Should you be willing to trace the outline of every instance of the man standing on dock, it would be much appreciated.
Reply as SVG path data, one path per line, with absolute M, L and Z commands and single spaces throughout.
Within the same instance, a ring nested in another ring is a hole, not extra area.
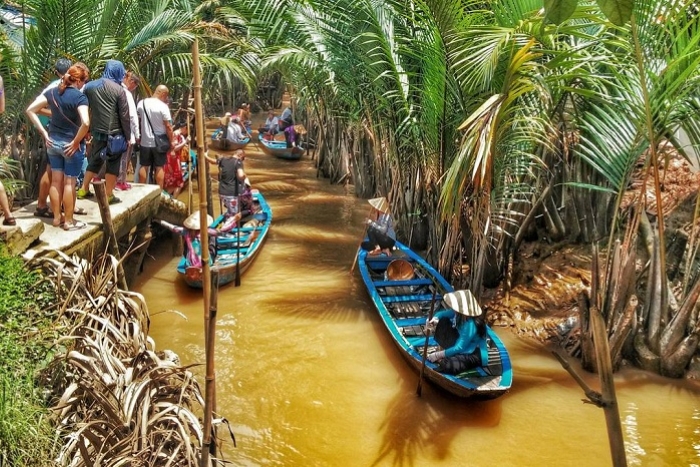
M 103 75 L 100 79 L 92 81 L 86 84 L 83 91 L 88 98 L 90 113 L 90 130 L 92 137 L 92 142 L 88 165 L 82 187 L 78 190 L 77 197 L 81 199 L 94 196 L 89 190 L 89 185 L 92 180 L 100 171 L 102 167 L 106 162 L 105 186 L 109 204 L 115 204 L 122 201 L 112 194 L 120 171 L 121 153 L 113 154 L 103 151 L 107 146 L 109 136 L 121 133 L 128 142 L 131 137 L 131 132 L 128 103 L 125 90 L 121 84 L 126 73 L 123 63 L 116 60 L 109 60 L 106 64 Z M 102 158 L 101 154 L 106 154 L 106 161 Z
M 137 106 L 137 111 L 141 124 L 141 138 L 140 142 L 141 150 L 139 160 L 140 164 L 139 179 L 146 182 L 150 167 L 154 168 L 155 181 L 162 190 L 164 186 L 164 169 L 167 159 L 167 154 L 174 145 L 174 140 L 171 115 L 168 105 L 169 89 L 164 85 L 157 85 L 152 97 L 141 100 Z M 170 143 L 168 148 L 159 148 L 157 138 L 166 138 L 165 134 Z

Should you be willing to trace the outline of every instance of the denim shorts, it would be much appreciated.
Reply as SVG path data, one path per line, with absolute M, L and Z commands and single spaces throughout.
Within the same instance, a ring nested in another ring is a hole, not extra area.
M 81 143 L 77 151 L 70 157 L 64 156 L 63 152 L 65 148 L 70 144 L 70 140 L 63 140 L 59 138 L 52 138 L 52 146 L 47 149 L 47 153 L 52 171 L 64 172 L 64 176 L 78 177 L 81 173 L 85 156 L 85 144 Z

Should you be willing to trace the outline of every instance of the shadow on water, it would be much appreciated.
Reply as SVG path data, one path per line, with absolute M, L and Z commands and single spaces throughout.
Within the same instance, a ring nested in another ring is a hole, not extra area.
M 427 457 L 426 451 L 431 451 L 437 459 L 444 459 L 447 455 L 461 430 L 468 427 L 486 429 L 498 426 L 501 417 L 502 405 L 499 400 L 489 401 L 476 401 L 460 399 L 445 393 L 428 383 L 424 383 L 422 397 L 418 397 L 416 393 L 418 374 L 413 378 L 403 378 L 398 391 L 385 410 L 386 416 L 379 428 L 382 438 L 380 447 L 372 466 L 385 465 L 389 463 L 394 466 L 413 466 L 415 459 Z

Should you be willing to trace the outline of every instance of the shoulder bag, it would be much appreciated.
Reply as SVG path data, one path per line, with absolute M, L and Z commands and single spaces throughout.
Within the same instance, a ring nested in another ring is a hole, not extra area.
M 159 134 L 154 131 L 152 124 L 149 117 L 149 113 L 144 102 L 143 111 L 145 115 L 152 132 L 154 135 L 155 143 L 155 147 L 158 152 L 163 153 L 167 153 L 170 149 L 171 145 L 170 140 L 167 134 Z

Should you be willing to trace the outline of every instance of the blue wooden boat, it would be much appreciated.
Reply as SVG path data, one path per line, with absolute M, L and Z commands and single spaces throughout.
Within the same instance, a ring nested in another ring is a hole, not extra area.
M 270 228 L 272 217 L 272 211 L 262 194 L 253 189 L 253 199 L 256 210 L 251 220 L 243 224 L 240 230 L 240 244 L 237 228 L 216 237 L 209 237 L 210 241 L 215 241 L 217 254 L 211 269 L 217 269 L 219 273 L 219 286 L 235 281 L 237 265 L 241 274 L 249 267 L 260 250 Z M 190 287 L 202 288 L 203 280 L 202 268 L 188 266 L 183 255 L 177 267 L 178 272 Z M 211 223 L 211 228 L 217 228 L 224 220 L 225 216 L 221 215 Z
M 264 152 L 269 155 L 288 160 L 299 160 L 303 154 L 303 149 L 298 147 L 294 148 L 287 148 L 285 141 L 265 140 L 260 133 L 258 134 L 258 138 Z
M 426 341 L 425 324 L 429 314 L 434 290 L 436 295 L 435 312 L 448 308 L 442 299 L 443 295 L 455 290 L 428 262 L 398 241 L 391 257 L 384 254 L 373 256 L 361 249 L 358 254 L 359 269 L 370 296 L 386 327 L 402 355 L 416 371 L 420 372 L 423 362 L 423 350 Z M 509 391 L 512 383 L 512 367 L 508 352 L 498 335 L 489 327 L 487 335 L 488 347 L 488 360 L 485 366 L 469 370 L 457 375 L 444 374 L 437 371 L 437 366 L 426 359 L 424 373 L 425 379 L 459 397 L 468 398 L 490 399 L 498 397 Z M 397 268 L 389 266 L 393 261 L 396 266 L 399 262 L 408 263 L 412 274 L 398 278 L 389 272 Z M 432 335 L 428 341 L 428 353 L 439 349 Z
M 241 149 L 245 147 L 250 141 L 251 139 L 250 136 L 239 142 L 233 142 L 229 140 L 222 137 L 222 129 L 218 127 L 213 133 L 211 137 L 211 146 L 216 149 L 223 150 L 230 150 Z

